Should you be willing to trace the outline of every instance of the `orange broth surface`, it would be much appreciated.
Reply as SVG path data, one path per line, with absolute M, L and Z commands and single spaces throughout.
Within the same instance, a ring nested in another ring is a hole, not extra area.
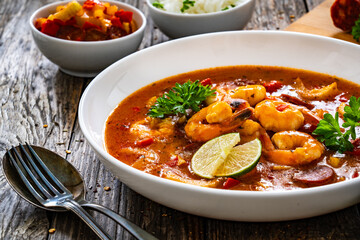
M 147 115 L 150 107 L 154 102 L 154 98 L 161 96 L 178 83 L 182 84 L 188 81 L 211 79 L 211 88 L 219 89 L 235 90 L 238 86 L 251 85 L 266 85 L 275 80 L 281 86 L 276 89 L 268 89 L 266 94 L 268 99 L 280 98 L 286 102 L 307 107 L 312 112 L 317 114 L 327 112 L 334 115 L 341 103 L 348 103 L 350 96 L 359 97 L 360 85 L 332 76 L 309 71 L 282 67 L 260 66 L 228 66 L 199 70 L 181 74 L 160 80 L 140 89 L 129 96 L 119 104 L 108 118 L 105 130 L 105 142 L 106 150 L 117 159 L 137 169 L 156 176 L 172 180 L 205 187 L 224 188 L 235 190 L 267 191 L 272 190 L 287 190 L 312 187 L 338 182 L 357 177 L 360 170 L 360 157 L 349 153 L 342 154 L 326 149 L 319 158 L 307 164 L 294 165 L 279 164 L 269 160 L 266 154 L 262 154 L 258 164 L 253 170 L 246 174 L 238 177 L 233 177 L 235 184 L 226 185 L 229 181 L 229 177 L 219 177 L 212 179 L 201 178 L 192 172 L 191 161 L 193 154 L 205 143 L 191 140 L 185 133 L 184 128 L 190 116 L 196 113 L 190 111 L 189 116 L 172 116 L 167 123 L 174 125 L 174 130 L 171 134 L 159 132 L 160 119 L 150 119 Z M 338 90 L 337 94 L 326 100 L 304 100 L 297 94 L 295 82 L 299 77 L 308 90 L 323 87 L 336 82 Z M 316 125 L 306 122 L 297 131 L 311 134 Z M 275 133 L 271 131 L 266 131 L 270 137 Z M 252 116 L 252 121 L 258 121 Z M 200 107 L 206 107 L 205 103 Z M 236 128 L 231 132 L 237 132 Z

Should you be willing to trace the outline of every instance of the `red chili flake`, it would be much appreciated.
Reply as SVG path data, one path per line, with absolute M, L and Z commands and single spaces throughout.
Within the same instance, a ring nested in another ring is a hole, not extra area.
M 135 112 L 140 112 L 141 109 L 138 107 L 134 107 L 131 109 Z
M 267 92 L 272 93 L 276 91 L 282 87 L 284 85 L 281 82 L 274 80 L 271 81 L 263 84 L 264 88 L 265 87 Z
M 352 178 L 355 178 L 359 177 L 359 172 L 357 171 L 355 171 L 352 176 Z
M 82 29 L 85 30 L 94 28 L 97 29 L 101 30 L 101 27 L 94 24 L 86 21 L 83 25 Z
M 223 185 L 223 186 L 224 189 L 228 189 L 233 187 L 240 183 L 240 181 L 236 179 L 230 178 L 228 178 Z
M 171 166 L 169 167 L 173 167 L 177 166 L 178 162 L 178 157 L 176 156 L 172 158 L 167 162 L 166 161 L 166 165 Z
M 211 78 L 207 78 L 203 80 L 199 83 L 203 86 L 213 85 L 212 84 Z
M 55 22 L 51 20 L 46 20 L 41 26 L 41 32 L 48 35 L 53 36 L 55 37 L 57 33 L 60 28 L 60 25 Z
M 154 139 L 150 137 L 148 138 L 146 138 L 138 141 L 134 144 L 140 147 L 146 147 L 150 145 L 154 142 Z
M 281 112 L 285 110 L 285 109 L 289 107 L 289 105 L 285 104 L 281 104 L 277 106 L 276 105 L 276 109 Z
M 115 12 L 115 16 L 119 18 L 121 22 L 131 22 L 132 20 L 133 12 L 129 11 L 125 11 L 122 9 L 118 10 L 120 11 Z

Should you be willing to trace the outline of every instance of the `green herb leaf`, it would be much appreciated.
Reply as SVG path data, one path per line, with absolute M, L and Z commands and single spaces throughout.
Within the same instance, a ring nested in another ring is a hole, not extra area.
M 162 5 L 160 2 L 156 1 L 157 2 L 153 2 L 152 5 L 157 8 L 162 9 L 164 9 L 163 3 Z
M 359 18 L 355 23 L 355 24 L 352 28 L 352 32 L 350 33 L 354 36 L 353 37 L 356 41 L 360 41 L 360 15 Z
M 189 81 L 183 84 L 176 83 L 174 88 L 172 88 L 169 92 L 158 98 L 154 105 L 150 109 L 147 115 L 156 118 L 164 118 L 169 115 L 180 113 L 185 115 L 187 109 L 191 109 L 196 112 L 200 110 L 199 105 L 208 97 L 214 95 L 215 90 L 211 90 L 211 86 L 204 86 L 200 84 L 199 80 L 193 82 Z
M 355 127 L 360 125 L 359 120 L 360 122 L 360 98 L 356 99 L 357 98 L 353 96 L 350 98 L 349 105 L 350 106 L 345 106 L 344 111 L 345 111 L 344 116 L 344 123 L 342 126 L 345 128 L 350 127 L 349 131 L 352 138 L 354 141 L 356 138 L 356 136 Z
M 195 3 L 195 1 L 188 0 L 184 0 L 183 3 L 183 5 L 181 9 L 180 10 L 182 13 L 189 9 L 192 5 L 193 7 Z
M 313 134 L 318 135 L 318 140 L 325 143 L 324 144 L 330 149 L 340 151 L 338 152 L 343 153 L 346 151 L 352 151 L 353 147 L 352 143 L 348 140 L 349 138 L 350 132 L 348 132 L 342 133 L 340 127 L 338 120 L 339 116 L 337 111 L 334 118 L 332 115 L 328 113 L 324 114 L 324 119 L 321 120 L 317 126 L 317 127 L 313 132 Z
M 312 134 L 318 135 L 318 139 L 331 149 L 337 150 L 341 153 L 348 151 L 352 151 L 354 147 L 353 146 L 349 139 L 351 137 L 354 141 L 356 138 L 356 127 L 360 125 L 360 96 L 358 99 L 352 95 L 349 102 L 349 106 L 345 106 L 344 111 L 344 122 L 342 125 L 343 129 L 348 129 L 343 133 L 340 128 L 338 120 L 338 112 L 336 113 L 334 118 L 328 113 L 324 115 L 324 119 L 320 121 L 315 130 Z

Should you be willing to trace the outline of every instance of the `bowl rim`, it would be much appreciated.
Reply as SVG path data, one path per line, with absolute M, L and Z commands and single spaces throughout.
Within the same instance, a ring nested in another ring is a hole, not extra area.
M 182 17 L 187 18 L 201 18 L 207 16 L 209 17 L 214 16 L 219 16 L 236 11 L 240 8 L 249 3 L 254 1 L 256 0 L 244 0 L 238 5 L 237 5 L 234 7 L 225 11 L 221 11 L 206 13 L 193 14 L 183 13 L 167 12 L 169 11 L 162 10 L 153 6 L 152 3 L 153 0 L 146 0 L 146 2 L 149 8 L 155 12 L 165 15 L 170 16 Z
M 198 192 L 209 195 L 225 196 L 237 198 L 239 197 L 256 198 L 266 197 L 273 198 L 281 198 L 285 196 L 299 196 L 316 194 L 320 194 L 324 192 L 334 191 L 345 186 L 360 184 L 360 177 L 350 179 L 332 184 L 301 189 L 283 190 L 259 191 L 253 191 L 233 190 L 210 188 L 193 185 L 175 181 L 155 176 L 134 168 L 113 157 L 105 150 L 104 146 L 100 146 L 94 140 L 86 126 L 83 112 L 86 104 L 85 100 L 90 90 L 106 75 L 123 62 L 150 51 L 154 51 L 158 48 L 169 45 L 175 45 L 179 42 L 186 41 L 197 38 L 207 38 L 208 36 L 223 35 L 260 34 L 273 34 L 286 36 L 287 35 L 307 38 L 311 38 L 343 45 L 359 48 L 359 45 L 341 40 L 312 34 L 295 32 L 271 30 L 245 30 L 241 31 L 233 31 L 219 32 L 203 34 L 180 38 L 155 45 L 129 55 L 119 60 L 111 65 L 94 78 L 84 91 L 81 97 L 78 108 L 78 118 L 80 127 L 86 139 L 95 151 L 97 153 L 108 162 L 115 165 L 119 168 L 146 181 L 148 180 L 164 186 L 166 186 L 191 192 Z M 104 130 L 106 122 L 102 125 Z M 103 131 L 102 133 L 102 139 L 104 138 Z
M 86 45 L 90 45 L 112 43 L 125 41 L 130 38 L 131 39 L 134 35 L 138 35 L 145 31 L 147 24 L 147 20 L 145 16 L 142 11 L 135 7 L 129 4 L 122 2 L 110 0 L 101 0 L 101 2 L 106 2 L 120 6 L 118 7 L 124 6 L 131 9 L 134 14 L 138 14 L 142 20 L 142 24 L 138 28 L 136 31 L 130 34 L 119 38 L 99 41 L 75 41 L 62 39 L 47 35 L 38 30 L 34 25 L 35 17 L 39 12 L 55 6 L 67 4 L 73 0 L 67 0 L 65 1 L 59 1 L 47 4 L 34 11 L 29 19 L 29 24 L 32 32 L 37 34 L 46 39 L 64 44 Z M 85 0 L 77 0 L 77 2 L 81 3 L 85 2 Z

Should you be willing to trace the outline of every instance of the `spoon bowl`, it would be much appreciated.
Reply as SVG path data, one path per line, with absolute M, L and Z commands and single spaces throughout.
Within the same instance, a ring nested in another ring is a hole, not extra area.
M 85 200 L 85 185 L 80 173 L 76 169 L 76 168 L 63 158 L 57 154 L 47 149 L 40 147 L 36 146 L 32 146 L 32 147 L 43 161 L 48 168 L 73 195 L 76 201 Z M 3 169 L 4 175 L 9 184 L 23 199 L 36 206 L 43 209 L 53 211 L 61 212 L 68 211 L 64 208 L 58 207 L 45 207 L 41 204 L 38 201 L 31 193 L 24 184 L 19 176 L 19 175 L 14 167 L 10 162 L 8 154 L 5 154 L 3 158 Z M 19 146 L 15 148 L 19 151 Z
M 57 154 L 44 148 L 35 146 L 31 146 L 42 161 L 50 171 L 72 194 L 77 204 L 88 209 L 95 210 L 106 215 L 118 223 L 131 233 L 136 239 L 153 240 L 158 240 L 156 238 L 135 224 L 109 209 L 97 204 L 91 203 L 85 200 L 86 187 L 80 173 L 76 169 L 76 168 L 63 158 Z M 6 179 L 9 184 L 23 199 L 40 208 L 51 211 L 67 211 L 66 207 L 46 207 L 38 201 L 28 189 L 21 178 L 16 169 L 11 162 L 9 154 L 5 154 L 3 158 L 3 172 Z M 20 152 L 20 146 L 14 148 Z M 49 171 L 44 169 L 42 171 Z

